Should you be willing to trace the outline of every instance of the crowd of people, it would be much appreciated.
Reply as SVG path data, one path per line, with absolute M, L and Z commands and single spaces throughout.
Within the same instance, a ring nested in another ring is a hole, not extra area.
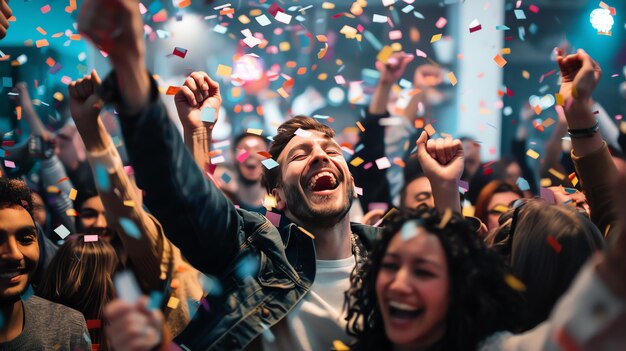
M 470 138 L 437 137 L 429 126 L 433 102 L 446 100 L 436 87 L 443 81 L 442 69 L 429 64 L 415 70 L 413 85 L 422 92 L 411 96 L 401 115 L 411 130 L 399 151 L 403 166 L 400 184 L 394 183 L 396 168 L 371 166 L 389 153 L 381 120 L 392 116 L 393 85 L 402 77 L 412 56 L 400 51 L 375 66 L 381 75 L 363 119 L 358 141 L 348 156 L 331 127 L 303 114 L 286 119 L 270 139 L 246 132 L 231 139 L 235 177 L 226 184 L 211 161 L 213 134 L 222 102 L 219 84 L 204 71 L 192 72 L 173 97 L 183 133 L 171 121 L 155 81 L 145 66 L 144 26 L 136 1 L 84 0 L 78 16 L 78 30 L 107 55 L 113 69 L 103 81 L 96 71 L 68 85 L 70 122 L 53 134 L 37 116 L 26 83 L 16 83 L 13 96 L 32 132 L 25 147 L 10 146 L 15 163 L 36 160 L 38 165 L 19 178 L 0 177 L 0 350 L 621 350 L 626 349 L 626 198 L 626 162 L 616 146 L 626 151 L 626 134 L 608 144 L 603 138 L 592 95 L 603 71 L 582 48 L 570 55 L 559 49 L 556 63 L 561 74 L 559 116 L 543 167 L 537 174 L 524 162 L 526 132 L 520 128 L 513 142 L 513 155 L 490 164 L 488 173 L 480 158 L 480 145 Z M 107 107 L 114 106 L 121 128 L 126 157 L 118 152 L 119 141 L 106 128 Z M 568 172 L 570 168 L 576 177 L 564 177 L 550 187 L 538 187 L 536 178 Z M 5 37 L 11 13 L 6 1 L 0 0 L 0 38 Z M 567 132 L 572 142 L 563 162 L 560 140 Z

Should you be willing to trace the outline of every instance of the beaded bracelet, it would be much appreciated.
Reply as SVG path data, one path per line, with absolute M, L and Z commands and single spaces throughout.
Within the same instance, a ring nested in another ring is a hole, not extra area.
M 568 129 L 568 134 L 569 134 L 571 138 L 585 138 L 593 136 L 594 134 L 598 132 L 599 128 L 599 122 L 597 118 L 596 119 L 594 126 L 590 127 L 591 128 L 575 129 Z

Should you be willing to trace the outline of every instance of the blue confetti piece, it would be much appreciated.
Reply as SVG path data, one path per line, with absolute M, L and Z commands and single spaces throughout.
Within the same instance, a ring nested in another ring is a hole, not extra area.
M 357 153 L 362 150 L 363 150 L 365 146 L 363 145 L 365 144 L 358 144 L 354 151 L 356 153 Z
M 201 110 L 201 120 L 204 122 L 211 123 L 215 123 L 217 114 L 215 109 L 211 107 L 208 107 Z
M 526 19 L 526 16 L 523 10 L 521 9 L 517 9 L 513 11 L 517 19 L 520 20 Z
M 138 240 L 141 238 L 141 233 L 139 229 L 135 223 L 131 220 L 127 218 L 121 217 L 118 221 L 120 225 L 123 229 L 126 234 Z
M 516 184 L 520 190 L 525 191 L 530 190 L 530 187 L 528 181 L 521 177 L 517 179 Z
M 151 291 L 149 298 L 150 296 L 148 307 L 149 310 L 153 310 L 154 311 L 160 309 L 161 304 L 163 299 L 163 295 L 161 292 L 157 291 Z
M 221 177 L 221 178 L 224 182 L 224 183 L 228 184 L 231 180 L 232 178 L 229 174 L 225 173 L 223 173 Z
M 538 26 L 534 23 L 532 23 L 529 27 L 529 32 L 532 34 L 536 34 L 538 30 Z
M 27 300 L 35 294 L 33 287 L 29 284 L 25 291 L 20 295 L 20 298 L 23 300 Z
M 417 235 L 417 225 L 416 221 L 413 220 L 405 222 L 401 229 L 401 239 L 404 241 L 408 240 L 412 238 Z
M 13 86 L 13 81 L 11 77 L 2 77 L 2 84 L 3 88 L 9 88 Z
M 497 25 L 496 28 L 496 30 L 510 30 L 510 28 L 504 25 Z
M 86 342 L 90 344 L 92 343 L 92 339 L 91 341 L 89 334 L 87 332 L 83 332 L 83 337 Z
M 275 159 L 269 158 L 262 161 L 260 162 L 269 170 L 270 170 L 280 165 L 274 160 Z
M 101 164 L 96 164 L 94 168 L 95 168 L 95 174 L 94 174 L 96 182 L 98 189 L 104 192 L 109 192 L 111 186 L 108 172 L 105 166 Z
M 259 261 L 257 257 L 250 255 L 248 255 L 241 260 L 238 264 L 236 270 L 236 275 L 242 279 L 253 276 L 258 272 L 259 266 Z
M 383 47 L 382 43 L 376 38 L 376 36 L 369 31 L 365 30 L 363 33 L 363 35 L 368 42 L 372 45 L 372 47 L 378 51 L 380 51 Z
M 162 3 L 159 1 L 154 1 L 149 7 L 148 9 L 149 13 L 154 15 L 155 14 L 159 12 L 163 7 Z
M 4 158 L 5 156 L 5 151 L 4 149 L 0 149 L 0 158 Z

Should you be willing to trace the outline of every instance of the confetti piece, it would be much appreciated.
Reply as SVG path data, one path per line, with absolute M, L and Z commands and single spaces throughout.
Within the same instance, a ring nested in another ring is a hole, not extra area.
M 390 40 L 398 40 L 402 38 L 402 32 L 399 30 L 389 31 L 389 36 Z
M 315 236 L 311 233 L 302 227 L 300 226 L 298 226 L 298 230 L 299 228 L 301 232 L 313 239 L 315 239 Z
M 123 217 L 120 217 L 118 220 L 119 224 L 127 235 L 137 240 L 141 239 L 141 233 L 139 229 L 135 223 L 131 219 Z
M 438 226 L 438 228 L 442 229 L 446 227 L 448 223 L 452 218 L 452 214 L 453 214 L 452 210 L 450 208 L 446 208 L 445 212 L 444 213 Z
M 540 154 L 532 149 L 528 149 L 526 153 L 526 155 L 534 159 L 539 159 L 537 158 L 541 155 Z
M 78 215 L 77 211 L 73 208 L 68 208 L 70 209 L 67 209 L 65 213 L 66 213 L 67 216 L 73 217 L 77 217 Z
M 166 92 L 166 95 L 175 95 L 180 89 L 180 87 L 176 86 L 169 86 Z
M 172 295 L 168 301 L 167 306 L 167 307 L 172 309 L 176 309 L 179 305 L 180 301 L 181 300 L 173 296 Z
M 558 179 L 562 181 L 563 180 L 564 180 L 566 176 L 555 169 L 554 168 L 550 168 L 548 171 L 549 173 Z
M 104 192 L 108 192 L 110 189 L 110 182 L 109 175 L 106 168 L 103 164 L 99 163 L 95 165 L 95 177 L 97 188 Z
M 429 136 L 433 136 L 436 132 L 436 131 L 432 125 L 433 124 L 426 124 L 428 125 L 424 126 L 424 131 L 426 131 Z
M 443 17 L 440 17 L 435 24 L 436 28 L 441 29 L 447 24 L 447 19 Z
M 230 77 L 232 74 L 232 67 L 220 64 L 219 63 L 216 74 L 219 76 L 228 77 Z
M 13 161 L 5 160 L 4 159 L 4 163 L 5 167 L 10 168 L 15 168 L 15 163 Z
M 201 110 L 201 119 L 203 122 L 210 123 L 215 123 L 216 121 L 217 112 L 215 108 L 210 107 L 206 107 Z
M 521 177 L 519 177 L 516 182 L 516 184 L 521 191 L 525 191 L 530 190 L 530 186 L 527 180 Z
M 383 63 L 387 63 L 387 61 L 391 56 L 393 53 L 393 49 L 389 46 L 384 46 L 380 51 L 377 56 L 377 60 Z
M 269 170 L 270 170 L 280 165 L 274 160 L 275 159 L 269 158 L 262 161 L 260 162 Z
M 129 303 L 134 304 L 138 301 L 142 294 L 141 290 L 137 281 L 133 273 L 129 270 L 125 270 L 116 274 L 113 279 L 118 298 Z
M 469 28 L 469 32 L 472 33 L 478 31 L 482 29 L 482 27 L 478 20 L 479 19 L 475 19 L 470 23 Z
M 387 157 L 384 157 L 377 159 L 375 162 L 379 170 L 387 169 L 387 168 L 391 167 L 391 165 L 389 160 Z
M 417 234 L 417 225 L 415 220 L 411 220 L 404 223 L 401 229 L 401 239 L 404 241 L 408 240 L 416 236 Z
M 506 274 L 504 278 L 507 285 L 513 289 L 514 290 L 519 291 L 521 292 L 526 291 L 526 286 L 517 278 L 511 274 Z
M 310 138 L 312 136 L 312 132 L 310 131 L 299 128 L 294 132 L 295 135 L 306 138 Z
M 507 62 L 503 57 L 498 54 L 493 58 L 493 59 L 496 64 L 500 67 L 502 68 L 503 67 L 507 64 Z
M 550 189 L 543 187 L 541 187 L 540 190 L 540 197 L 550 204 L 556 204 L 556 200 L 554 194 Z
M 70 233 L 70 231 L 63 225 L 59 225 L 58 227 L 54 229 L 54 231 L 61 239 L 65 239 Z
M 364 161 L 364 160 L 358 156 L 356 157 L 350 161 L 350 164 L 355 167 L 357 167 L 365 162 Z
M 172 54 L 179 57 L 184 59 L 186 55 L 188 50 L 180 47 L 175 47 L 173 52 Z
M 38 48 L 45 47 L 49 46 L 49 43 L 47 39 L 36 40 L 36 47 Z
M 526 19 L 526 16 L 523 10 L 521 9 L 515 9 L 514 12 L 516 19 L 521 20 Z
M 50 4 L 46 5 L 40 8 L 40 10 L 42 14 L 46 14 L 46 13 L 50 12 L 51 8 Z
M 267 211 L 265 215 L 266 217 L 275 227 L 279 227 L 280 225 L 281 215 L 277 213 L 269 211 Z
M 263 14 L 263 15 L 254 18 L 261 26 L 266 26 L 270 24 L 271 22 L 267 16 Z
M 448 74 L 448 78 L 452 86 L 455 86 L 457 83 L 457 79 L 454 73 L 453 72 L 449 72 Z
M 442 34 L 436 34 L 431 37 L 430 43 L 433 43 L 441 39 L 442 38 Z
M 85 235 L 83 236 L 84 242 L 94 242 L 98 241 L 98 235 Z
M 75 200 L 78 192 L 76 189 L 72 188 L 69 193 L 69 198 L 73 201 Z
M 388 17 L 383 15 L 375 14 L 373 16 L 373 22 L 376 23 L 387 23 L 388 19 Z
M 562 246 L 552 235 L 548 235 L 547 238 L 547 242 L 557 254 L 561 252 L 562 248 Z
M 134 208 L 135 206 L 135 202 L 132 200 L 125 200 L 123 203 L 123 205 L 127 207 Z
M 275 15 L 275 19 L 279 22 L 286 24 L 288 24 L 291 22 L 292 16 L 280 11 Z
M 564 106 L 564 98 L 561 94 L 557 93 L 555 95 L 556 104 L 559 106 Z
M 342 341 L 338 340 L 334 340 L 333 343 L 333 347 L 335 351 L 349 351 L 350 349 L 349 347 L 345 345 Z

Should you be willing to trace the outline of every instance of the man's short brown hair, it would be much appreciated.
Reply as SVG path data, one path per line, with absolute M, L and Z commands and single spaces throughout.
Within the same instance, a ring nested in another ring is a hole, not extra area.
M 26 185 L 24 181 L 17 179 L 0 178 L 0 209 L 20 206 L 27 210 L 31 216 L 33 207 L 31 190 Z
M 334 138 L 335 132 L 333 129 L 326 125 L 321 123 L 313 118 L 307 116 L 297 115 L 280 125 L 268 151 L 272 158 L 277 161 L 280 155 L 286 146 L 294 136 L 296 131 L 299 129 L 306 130 L 314 130 L 322 133 L 329 138 Z M 268 193 L 272 193 L 270 192 L 279 185 L 281 164 L 279 166 L 272 169 L 264 168 L 263 180 Z

